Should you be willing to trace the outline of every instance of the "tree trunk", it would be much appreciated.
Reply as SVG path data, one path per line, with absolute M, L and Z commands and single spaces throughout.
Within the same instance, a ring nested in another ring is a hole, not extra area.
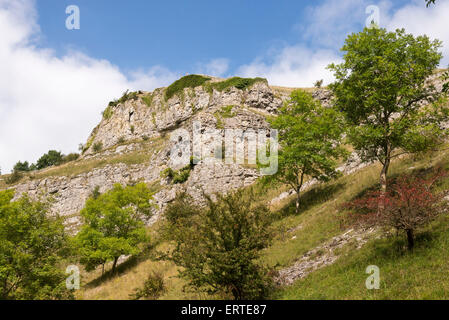
M 380 176 L 381 194 L 385 196 L 387 189 L 387 177 L 388 171 L 390 164 L 390 159 L 389 155 L 388 155 L 385 160 Z M 385 203 L 383 199 L 382 199 L 379 204 L 378 213 L 379 216 L 382 213 L 385 208 Z
M 116 267 L 118 260 L 119 257 L 115 257 L 117 258 L 114 258 L 114 260 L 112 268 L 112 272 L 114 275 L 116 268 Z
M 300 193 L 301 192 L 297 191 L 296 201 L 296 205 L 295 212 L 297 214 L 299 214 L 300 198 Z
M 382 169 L 380 176 L 381 191 L 385 194 L 387 189 L 387 176 L 390 164 L 390 159 L 388 158 L 386 159 Z
M 409 251 L 413 250 L 414 246 L 414 234 L 413 229 L 408 229 L 407 231 L 406 229 L 408 245 L 408 249 Z

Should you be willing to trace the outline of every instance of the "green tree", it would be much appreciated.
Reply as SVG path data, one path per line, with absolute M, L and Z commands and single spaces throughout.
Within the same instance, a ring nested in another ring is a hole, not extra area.
M 299 213 L 301 189 L 306 178 L 314 178 L 320 181 L 326 181 L 337 176 L 339 172 L 336 169 L 338 159 L 344 157 L 348 154 L 341 145 L 341 139 L 344 128 L 344 118 L 332 108 L 325 108 L 308 93 L 302 90 L 294 90 L 289 99 L 279 110 L 278 116 L 268 119 L 271 127 L 279 130 L 279 143 L 280 147 L 278 159 L 279 168 L 277 173 L 272 176 L 266 176 L 267 180 L 276 179 L 291 186 L 296 191 L 296 213 Z
M 348 36 L 342 49 L 345 53 L 344 62 L 338 65 L 332 64 L 328 67 L 333 70 L 337 81 L 330 86 L 335 96 L 336 107 L 344 114 L 349 124 L 348 138 L 363 161 L 370 162 L 374 160 L 381 162 L 383 166 L 380 177 L 381 191 L 386 192 L 388 170 L 392 159 L 404 153 L 423 152 L 435 147 L 440 141 L 443 131 L 440 124 L 447 119 L 448 108 L 438 100 L 442 96 L 428 80 L 438 65 L 442 55 L 438 50 L 441 46 L 441 42 L 437 40 L 432 41 L 426 36 L 415 37 L 402 29 L 395 32 L 388 32 L 384 29 L 365 28 L 362 32 Z
M 61 217 L 48 215 L 48 203 L 31 201 L 26 194 L 16 201 L 12 201 L 14 194 L 14 190 L 0 191 L 0 299 L 73 299 L 72 293 L 66 289 L 65 283 L 66 275 L 60 268 L 67 246 L 67 239 Z
M 19 171 L 26 172 L 30 171 L 30 167 L 28 161 L 22 162 L 20 162 L 20 161 L 16 163 L 13 168 L 14 171 Z
M 200 208 L 193 204 L 193 200 L 185 195 L 178 195 L 177 199 L 167 207 L 166 214 L 169 224 L 169 238 L 175 242 L 174 248 L 167 257 L 181 267 L 180 276 L 188 281 L 190 286 L 196 290 L 216 294 L 230 295 L 236 299 L 252 299 L 263 298 L 270 283 L 266 269 L 257 262 L 262 249 L 268 246 L 272 238 L 272 234 L 269 227 L 271 220 L 269 211 L 265 206 L 257 204 L 252 194 L 245 194 L 241 191 L 234 191 L 225 196 L 216 194 L 217 202 L 212 201 L 210 197 L 206 196 L 206 208 Z
M 113 261 L 112 271 L 114 274 L 118 258 L 123 255 L 131 255 L 138 254 L 141 250 L 138 245 L 148 240 L 144 220 L 150 217 L 153 205 L 149 202 L 152 200 L 152 194 L 144 182 L 136 185 L 124 187 L 117 183 L 113 189 L 106 193 L 100 195 L 96 194 L 87 200 L 86 204 L 80 214 L 83 219 L 84 224 L 77 236 L 75 240 L 79 250 L 80 260 L 87 270 L 93 270 L 99 265 L 103 265 L 104 271 L 104 264 L 109 261 Z
M 36 168 L 39 170 L 50 166 L 57 165 L 61 164 L 63 160 L 63 156 L 62 153 L 54 150 L 50 150 L 49 152 L 45 154 L 40 158 L 39 159 L 36 164 Z

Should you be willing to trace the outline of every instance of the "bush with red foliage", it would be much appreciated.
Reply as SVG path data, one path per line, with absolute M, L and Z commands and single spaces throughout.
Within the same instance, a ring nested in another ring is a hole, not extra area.
M 437 181 L 447 176 L 447 172 L 443 170 L 438 170 L 432 174 L 430 178 L 422 178 L 414 176 L 400 176 L 390 187 L 386 193 L 379 191 L 372 192 L 363 197 L 344 204 L 343 209 L 349 210 L 347 220 L 351 225 L 376 226 L 391 228 L 404 231 L 407 235 L 408 249 L 412 250 L 414 246 L 414 235 L 417 228 L 430 222 L 445 210 L 445 203 L 443 199 L 446 193 L 434 191 L 434 186 Z

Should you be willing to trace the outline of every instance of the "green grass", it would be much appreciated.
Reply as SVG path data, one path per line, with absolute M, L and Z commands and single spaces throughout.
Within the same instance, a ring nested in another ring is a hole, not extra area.
M 226 80 L 218 82 L 210 83 L 208 85 L 209 89 L 212 90 L 214 89 L 221 92 L 229 89 L 233 87 L 238 88 L 236 89 L 244 90 L 251 87 L 253 85 L 258 82 L 267 82 L 267 80 L 263 78 L 247 78 L 233 77 Z
M 374 240 L 359 250 L 347 250 L 346 254 L 334 264 L 312 273 L 307 277 L 278 292 L 275 297 L 279 299 L 449 299 L 449 293 L 449 217 L 445 215 L 426 228 L 422 229 L 417 238 L 417 243 L 413 252 L 409 252 L 405 249 L 407 244 L 404 236 Z M 369 265 L 377 265 L 380 269 L 380 290 L 368 290 L 365 285 L 366 278 L 370 276 L 364 272 Z
M 186 88 L 194 88 L 202 85 L 212 79 L 199 75 L 188 75 L 181 78 L 173 83 L 168 87 L 166 88 L 165 95 L 165 99 L 168 100 L 173 97 L 173 96 L 182 92 Z
M 153 99 L 153 94 L 151 93 L 149 94 L 148 94 L 142 97 L 142 101 L 149 107 L 153 106 L 152 105 Z
M 84 160 L 82 159 L 40 171 L 30 173 L 29 176 L 32 179 L 41 179 L 49 177 L 68 176 L 74 176 L 92 171 L 92 170 L 102 168 L 108 165 L 122 164 L 131 165 L 145 163 L 149 161 L 154 153 L 160 151 L 163 147 L 165 142 L 165 138 L 156 138 L 145 141 L 141 141 L 143 149 L 132 152 L 119 155 L 111 156 L 105 159 L 92 159 Z M 135 143 L 135 141 L 129 141 L 123 144 Z M 107 150 L 117 147 L 116 146 L 106 149 Z

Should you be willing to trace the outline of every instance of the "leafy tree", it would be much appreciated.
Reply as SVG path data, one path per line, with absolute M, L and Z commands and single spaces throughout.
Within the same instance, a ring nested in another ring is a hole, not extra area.
M 438 193 L 432 189 L 436 181 L 447 175 L 444 171 L 439 171 L 428 179 L 408 176 L 403 176 L 397 180 L 385 194 L 379 191 L 372 192 L 365 196 L 345 204 L 343 207 L 351 211 L 349 218 L 350 222 L 356 224 L 360 224 L 364 226 L 380 226 L 404 231 L 407 237 L 409 250 L 413 250 L 414 244 L 415 232 L 418 227 L 425 225 L 434 220 L 437 216 L 445 211 L 446 204 L 442 201 L 445 193 Z M 378 210 L 379 206 L 383 206 L 383 210 Z
M 59 267 L 65 254 L 67 246 L 67 240 L 61 217 L 48 215 L 48 203 L 42 202 L 33 202 L 25 195 L 16 201 L 12 201 L 14 194 L 13 190 L 0 191 L 0 299 L 68 299 L 73 298 L 72 293 L 66 289 L 65 284 L 66 275 Z
M 263 298 L 270 283 L 265 269 L 257 263 L 261 250 L 269 245 L 272 237 L 269 226 L 271 221 L 269 211 L 265 206 L 256 204 L 253 194 L 245 194 L 241 191 L 234 191 L 225 196 L 216 194 L 217 202 L 213 201 L 210 197 L 206 196 L 206 207 L 202 209 L 193 204 L 193 200 L 184 194 L 179 196 L 167 207 L 166 214 L 169 224 L 169 235 L 175 246 L 167 257 L 181 267 L 180 276 L 188 281 L 190 286 L 200 291 L 216 294 L 232 295 L 236 299 L 252 299 Z
M 79 248 L 81 259 L 81 263 L 85 266 L 87 270 L 93 270 L 99 265 L 103 265 L 104 271 L 104 264 L 109 261 L 113 261 L 112 272 L 115 272 L 116 265 L 120 256 L 137 254 L 141 251 L 138 246 L 141 243 L 148 240 L 146 233 L 145 225 L 143 220 L 150 217 L 152 206 L 150 202 L 152 198 L 152 194 L 144 182 L 133 186 L 122 187 L 120 184 L 116 184 L 113 189 L 106 193 L 99 195 L 96 191 L 94 196 L 88 199 L 84 208 L 80 213 L 84 221 L 84 224 L 77 236 L 75 240 Z
M 30 167 L 28 161 L 22 162 L 20 162 L 20 161 L 16 163 L 13 168 L 14 171 L 19 171 L 26 172 L 30 171 Z
M 49 152 L 45 154 L 38 160 L 36 164 L 36 168 L 39 170 L 52 166 L 61 164 L 63 160 L 63 155 L 59 152 L 54 150 L 50 150 Z
M 265 178 L 269 180 L 276 179 L 289 185 L 296 191 L 296 213 L 299 213 L 300 199 L 300 193 L 306 177 L 326 181 L 337 176 L 338 172 L 336 171 L 337 161 L 340 157 L 345 157 L 348 153 L 340 146 L 341 138 L 344 128 L 344 120 L 338 112 L 331 108 L 325 108 L 308 93 L 301 90 L 295 90 L 283 107 L 279 108 L 279 116 L 269 119 L 271 127 L 279 130 L 279 141 L 280 147 L 278 159 L 279 169 L 275 175 Z
M 444 131 L 440 123 L 448 118 L 448 107 L 438 99 L 442 96 L 428 80 L 438 65 L 442 55 L 438 50 L 441 46 L 441 42 L 437 40 L 432 41 L 426 36 L 415 37 L 402 29 L 395 32 L 388 32 L 384 29 L 365 28 L 362 32 L 348 36 L 342 49 L 345 53 L 343 63 L 338 65 L 332 64 L 328 67 L 333 70 L 337 81 L 330 86 L 335 96 L 336 107 L 343 112 L 349 124 L 348 137 L 355 149 L 364 161 L 369 162 L 376 160 L 382 163 L 383 167 L 381 171 L 380 180 L 382 191 L 386 191 L 388 170 L 392 159 L 404 153 L 423 152 L 437 146 Z

